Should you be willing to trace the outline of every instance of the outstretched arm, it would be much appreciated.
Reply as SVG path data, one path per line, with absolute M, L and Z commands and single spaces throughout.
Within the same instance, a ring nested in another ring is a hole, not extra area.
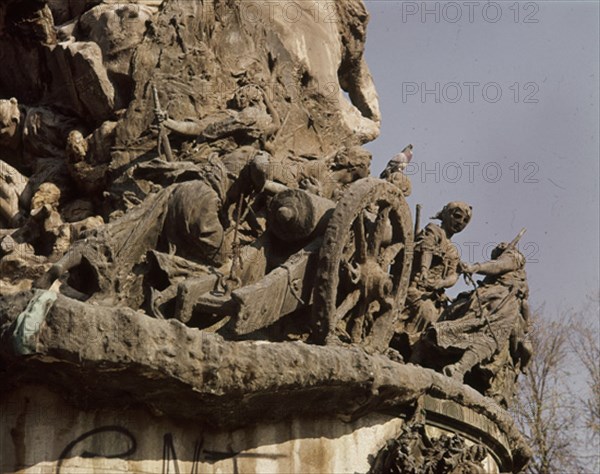
M 195 122 L 189 121 L 178 121 L 168 118 L 161 122 L 165 127 L 181 135 L 195 137 L 201 134 L 205 129 L 199 124 Z
M 438 281 L 435 285 L 437 289 L 448 288 L 454 286 L 457 282 L 459 278 L 459 274 L 455 271 L 449 275 L 445 278 L 441 280 Z
M 522 265 L 517 255 L 505 252 L 498 259 L 489 261 L 482 263 L 477 263 L 471 266 L 465 266 L 465 271 L 468 273 L 477 273 L 485 275 L 498 275 L 516 270 Z

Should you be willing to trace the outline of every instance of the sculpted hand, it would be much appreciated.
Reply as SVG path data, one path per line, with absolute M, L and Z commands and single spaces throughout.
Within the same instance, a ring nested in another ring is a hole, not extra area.
M 157 109 L 154 109 L 155 117 L 158 124 L 162 124 L 163 122 L 167 120 L 168 117 L 166 112 L 161 111 Z
M 477 273 L 480 267 L 477 263 L 472 265 L 463 263 L 461 264 L 462 268 L 461 269 L 462 273 L 466 273 L 470 274 Z
M 444 280 L 438 279 L 434 279 L 436 280 L 431 280 L 426 282 L 425 285 L 428 290 L 433 291 L 443 289 L 445 288 L 445 284 Z

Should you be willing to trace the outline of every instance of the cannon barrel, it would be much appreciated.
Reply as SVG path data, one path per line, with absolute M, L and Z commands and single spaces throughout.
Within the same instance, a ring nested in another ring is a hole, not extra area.
M 293 189 L 288 189 L 275 195 L 272 200 L 268 212 L 268 228 L 278 238 L 286 242 L 295 242 L 303 240 L 313 235 L 318 235 L 324 231 L 327 222 L 335 206 L 333 201 L 313 194 L 303 190 Z

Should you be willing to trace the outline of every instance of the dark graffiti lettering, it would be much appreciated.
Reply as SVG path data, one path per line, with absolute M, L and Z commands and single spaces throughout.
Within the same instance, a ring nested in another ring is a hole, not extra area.
M 71 457 L 92 458 L 124 459 L 132 455 L 137 449 L 137 441 L 134 435 L 124 427 L 113 425 L 96 428 L 79 436 L 65 447 L 59 457 L 56 474 L 60 474 L 63 462 Z M 276 459 L 286 456 L 278 454 L 243 453 L 235 451 L 229 446 L 226 451 L 205 450 L 205 441 L 202 434 L 195 443 L 191 469 L 189 474 L 200 474 L 200 463 L 214 463 L 230 459 L 233 464 L 233 473 L 239 472 L 238 463 L 238 458 L 265 458 Z M 163 435 L 162 470 L 162 474 L 181 474 L 182 470 L 180 467 L 173 434 L 169 432 Z M 115 446 L 115 436 L 119 437 L 113 452 L 96 448 L 98 452 L 89 450 L 90 445 L 104 446 L 99 436 L 111 437 L 111 446 Z
M 111 459 L 116 458 L 126 458 L 135 452 L 137 448 L 137 442 L 133 434 L 125 428 L 114 425 L 110 425 L 91 430 L 81 435 L 67 445 L 61 453 L 59 457 L 56 474 L 60 474 L 63 462 L 67 458 L 74 455 L 86 458 L 102 457 Z M 99 435 L 108 433 L 122 437 L 124 442 L 124 447 L 123 451 L 112 453 L 101 452 L 99 453 L 92 452 L 85 449 L 80 454 L 74 454 L 74 448 L 88 439 Z
M 196 442 L 194 448 L 194 452 L 191 470 L 191 474 L 200 474 L 199 468 L 201 462 L 216 462 L 228 459 L 233 459 L 234 465 L 234 472 L 237 472 L 237 464 L 235 459 L 240 453 L 230 450 L 226 452 L 207 450 L 204 449 L 204 438 L 201 436 Z M 171 465 L 174 469 L 173 474 L 180 474 L 179 461 L 176 452 L 172 433 L 166 433 L 163 438 L 163 461 L 162 474 L 171 474 Z
M 163 474 L 167 474 L 170 473 L 170 467 L 171 463 L 173 463 L 176 474 L 180 474 L 180 470 L 174 444 L 173 443 L 173 437 L 171 433 L 166 433 L 163 438 L 163 466 L 162 470 Z

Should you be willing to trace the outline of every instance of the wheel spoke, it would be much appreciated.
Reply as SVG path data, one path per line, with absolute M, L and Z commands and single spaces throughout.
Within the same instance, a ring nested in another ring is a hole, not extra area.
M 341 321 L 351 309 L 353 309 L 360 299 L 361 291 L 360 289 L 357 289 L 352 292 L 348 294 L 344 300 L 336 310 L 336 321 Z
M 388 227 L 390 223 L 389 219 L 390 207 L 386 207 L 378 214 L 375 223 L 375 227 L 371 239 L 369 239 L 369 255 L 376 256 L 379 252 L 382 243 L 385 236 L 385 232 Z
M 385 248 L 379 260 L 380 264 L 382 268 L 387 269 L 391 265 L 395 258 L 400 252 L 404 247 L 404 243 L 399 242 L 389 246 Z
M 361 211 L 354 223 L 354 228 L 356 251 L 357 259 L 359 263 L 364 263 L 367 258 L 367 244 L 365 226 L 364 219 L 365 217 L 363 212 Z
M 352 328 L 351 329 L 352 343 L 358 343 L 362 342 L 365 319 L 367 312 L 368 306 L 369 306 L 366 295 L 363 295 L 363 298 L 359 300 L 357 307 L 356 315 L 351 323 Z

